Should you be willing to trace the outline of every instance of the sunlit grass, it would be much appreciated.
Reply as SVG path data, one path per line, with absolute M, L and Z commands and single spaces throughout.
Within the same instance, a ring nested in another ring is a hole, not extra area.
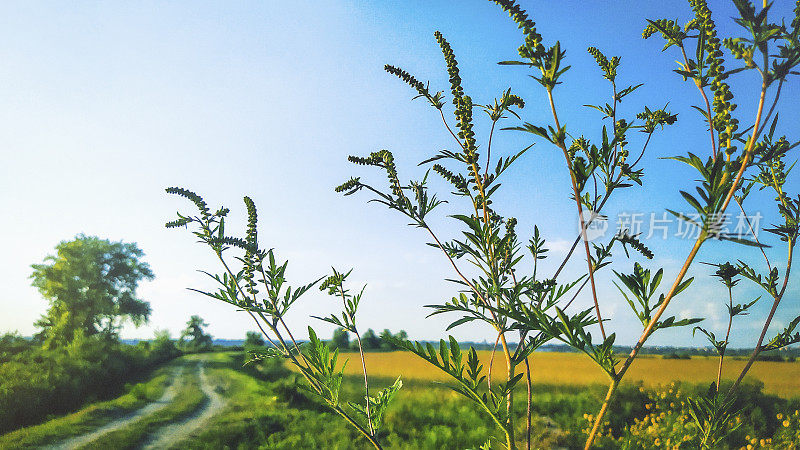
M 688 360 L 674 359 L 663 359 L 659 356 L 642 356 L 633 364 L 626 378 L 628 382 L 640 381 L 647 386 L 665 385 L 673 381 L 696 383 L 708 383 L 715 381 L 718 361 L 713 357 L 695 356 Z M 586 355 L 575 353 L 537 352 L 531 359 L 534 385 L 551 384 L 581 386 L 608 383 L 607 377 Z M 449 376 L 409 352 L 376 352 L 365 354 L 369 376 L 380 377 L 394 377 L 401 376 L 406 380 L 449 381 Z M 780 395 L 787 398 L 800 396 L 800 363 L 758 361 L 752 368 L 749 376 L 763 382 L 765 393 Z M 728 358 L 724 366 L 723 379 L 732 379 L 738 375 L 746 361 L 739 359 Z M 498 352 L 495 356 L 492 372 L 494 379 L 502 380 L 506 369 L 502 354 Z M 349 375 L 360 375 L 360 365 L 350 362 L 344 372 Z M 491 351 L 478 351 L 479 356 L 487 368 Z M 356 358 L 358 354 L 344 353 L 343 358 Z

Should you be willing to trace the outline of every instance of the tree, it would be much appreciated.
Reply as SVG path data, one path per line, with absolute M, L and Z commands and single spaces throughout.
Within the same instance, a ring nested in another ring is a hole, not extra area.
M 208 325 L 199 315 L 193 315 L 187 323 L 187 327 L 182 332 L 180 341 L 181 341 L 182 346 L 191 350 L 198 351 L 209 350 L 212 345 L 212 337 L 204 332 L 203 328 L 207 327 Z
M 31 342 L 28 340 L 20 336 L 18 332 L 8 332 L 0 337 L 0 363 L 4 363 L 10 360 L 13 356 L 23 352 L 31 347 Z
M 249 347 L 255 346 L 259 347 L 265 345 L 265 341 L 260 333 L 252 331 L 247 331 L 244 346 Z
M 376 349 L 380 348 L 380 339 L 370 327 L 361 337 L 362 343 L 364 349 Z
M 350 340 L 348 332 L 340 327 L 334 330 L 331 342 L 332 346 L 339 349 L 345 350 L 349 348 L 350 344 Z
M 397 345 L 395 345 L 394 341 L 395 339 L 405 341 L 409 338 L 405 330 L 401 330 L 398 334 L 392 334 L 389 329 L 384 329 L 380 335 L 380 343 L 379 345 L 382 350 L 395 350 L 399 349 Z
M 116 340 L 118 330 L 127 319 L 137 326 L 146 323 L 151 312 L 149 303 L 136 297 L 136 288 L 142 279 L 151 280 L 154 276 L 148 264 L 141 261 L 143 253 L 135 243 L 115 242 L 81 234 L 71 241 L 63 241 L 56 246 L 56 254 L 47 256 L 42 264 L 33 264 L 32 283 L 51 305 L 36 325 L 43 329 L 37 337 L 49 348 L 70 343 L 77 335 L 90 336 L 102 333 Z
M 169 360 L 179 355 L 180 352 L 171 337 L 169 331 L 165 329 L 166 330 L 156 330 L 154 334 L 154 339 L 150 348 L 150 353 L 154 359 L 160 362 Z

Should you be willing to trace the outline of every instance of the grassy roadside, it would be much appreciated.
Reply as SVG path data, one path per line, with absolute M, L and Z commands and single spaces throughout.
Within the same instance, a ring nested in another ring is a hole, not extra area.
M 173 371 L 182 362 L 178 359 L 155 370 L 152 377 L 146 381 L 132 385 L 126 394 L 114 399 L 93 404 L 71 414 L 53 419 L 41 424 L 17 430 L 0 436 L 0 448 L 29 448 L 50 445 L 75 436 L 82 435 L 136 410 L 161 397 L 168 385 Z

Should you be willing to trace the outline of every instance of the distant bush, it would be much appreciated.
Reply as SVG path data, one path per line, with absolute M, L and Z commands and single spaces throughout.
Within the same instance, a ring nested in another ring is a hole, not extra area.
M 17 354 L 29 349 L 32 344 L 30 340 L 23 338 L 17 333 L 7 333 L 0 337 L 0 363 L 4 363 L 9 361 Z
M 261 347 L 265 345 L 265 341 L 260 333 L 251 331 L 247 331 L 244 343 L 244 347 L 253 346 Z
M 757 360 L 760 361 L 783 362 L 794 362 L 796 357 L 790 356 L 783 356 L 779 354 L 773 353 L 771 354 L 762 354 L 758 355 Z
M 180 355 L 181 353 L 176 344 L 171 338 L 168 330 L 159 330 L 155 332 L 155 339 L 151 344 L 149 349 L 151 362 L 158 363 L 168 361 Z
M 148 391 L 147 386 L 143 383 L 137 383 L 136 385 L 130 386 L 130 384 L 126 384 L 126 389 L 131 395 L 140 400 L 148 398 Z
M 671 352 L 663 355 L 662 359 L 674 359 L 687 360 L 692 359 L 690 355 L 686 353 Z

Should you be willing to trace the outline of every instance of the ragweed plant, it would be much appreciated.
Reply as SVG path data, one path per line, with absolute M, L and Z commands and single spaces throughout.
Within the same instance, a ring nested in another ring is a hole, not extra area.
M 672 158 L 693 167 L 700 176 L 700 185 L 695 187 L 697 194 L 681 191 L 681 195 L 698 214 L 696 218 L 672 211 L 677 217 L 699 228 L 699 235 L 669 291 L 661 297 L 653 311 L 642 300 L 643 294 L 652 295 L 652 289 L 645 289 L 649 274 L 636 267 L 632 278 L 617 275 L 639 302 L 642 309 L 628 299 L 630 305 L 643 322 L 644 330 L 631 353 L 610 371 L 611 381 L 608 393 L 586 442 L 586 449 L 592 445 L 604 416 L 620 382 L 649 337 L 668 321 L 661 319 L 673 298 L 687 287 L 687 272 L 703 244 L 712 239 L 733 241 L 737 243 L 762 247 L 753 229 L 753 240 L 742 239 L 722 233 L 721 221 L 731 201 L 735 199 L 740 208 L 755 181 L 777 190 L 778 209 L 786 222 L 769 230 L 787 244 L 789 254 L 783 287 L 777 288 L 777 271 L 770 267 L 770 274 L 764 278 L 740 261 L 741 274 L 765 288 L 775 300 L 750 360 L 731 389 L 732 394 L 760 351 L 784 346 L 799 341 L 800 337 L 792 333 L 800 318 L 791 322 L 789 327 L 763 347 L 763 340 L 786 287 L 792 251 L 797 234 L 798 204 L 782 192 L 782 186 L 786 176 L 782 158 L 795 145 L 774 135 L 778 114 L 773 115 L 783 84 L 800 62 L 800 2 L 795 9 L 795 16 L 789 26 L 768 21 L 769 4 L 765 2 L 759 12 L 749 1 L 734 0 L 740 16 L 734 20 L 748 32 L 745 37 L 720 38 L 706 1 L 689 0 L 695 17 L 683 27 L 668 19 L 650 20 L 642 35 L 646 39 L 659 32 L 666 42 L 663 51 L 676 46 L 682 58 L 676 73 L 695 84 L 705 105 L 698 108 L 708 128 L 711 147 L 708 155 L 700 156 L 690 153 Z M 525 60 L 512 63 L 528 66 L 543 75 L 538 80 L 545 88 L 557 130 L 558 121 L 552 93 L 555 84 L 552 80 L 562 56 L 556 51 L 545 52 L 533 25 L 513 2 L 497 1 L 523 29 L 526 39 L 519 52 Z M 756 70 L 762 79 L 754 125 L 739 132 L 739 121 L 734 115 L 733 94 L 727 80 L 735 73 Z M 731 397 L 718 398 L 718 389 L 713 387 L 714 398 L 697 399 L 693 409 L 696 421 L 704 426 L 705 442 L 714 442 L 714 437 L 724 432 Z M 605 58 L 597 49 L 589 48 L 608 80 L 614 82 L 618 60 Z M 526 127 L 563 149 L 562 131 L 544 133 L 542 127 L 531 125 Z M 744 65 L 726 71 L 722 47 L 726 48 Z M 776 85 L 771 106 L 765 113 L 767 92 Z M 614 106 L 596 107 L 614 120 Z M 728 337 L 723 342 L 714 342 L 721 350 L 721 363 Z M 771 45 L 779 50 L 770 52 Z M 769 132 L 764 132 L 770 120 Z
M 711 138 L 711 156 L 704 166 L 720 166 L 718 183 L 706 176 L 700 199 L 683 192 L 684 198 L 703 216 L 702 228 L 695 249 L 708 239 L 727 239 L 719 231 L 720 221 L 732 199 L 746 217 L 744 203 L 754 186 L 775 192 L 775 204 L 783 222 L 763 230 L 777 237 L 786 246 L 787 258 L 782 281 L 778 269 L 771 263 L 757 229 L 748 221 L 751 240 L 728 239 L 760 248 L 768 273 L 762 274 L 740 259 L 735 266 L 729 263 L 720 264 L 715 274 L 728 290 L 728 324 L 724 339 L 718 340 L 712 331 L 696 328 L 706 336 L 720 357 L 716 383 L 712 384 L 707 395 L 689 401 L 692 416 L 701 432 L 700 446 L 711 449 L 735 428 L 729 424 L 737 388 L 761 352 L 779 349 L 800 341 L 800 333 L 795 332 L 800 316 L 790 322 L 787 327 L 765 343 L 767 332 L 787 288 L 800 216 L 800 196 L 794 199 L 783 189 L 789 171 L 784 162 L 787 152 L 797 145 L 775 135 L 778 116 L 776 109 L 783 84 L 789 76 L 799 74 L 794 70 L 800 62 L 800 2 L 796 2 L 795 15 L 790 24 L 770 22 L 768 17 L 771 4 L 764 1 L 759 11 L 750 1 L 734 0 L 739 16 L 734 20 L 748 32 L 744 37 L 719 38 L 709 9 L 704 1 L 690 1 L 695 17 L 681 29 L 673 22 L 666 20 L 650 21 L 642 36 L 646 38 L 658 32 L 667 40 L 666 48 L 674 45 L 680 49 L 683 61 L 677 73 L 695 82 L 706 104 L 706 109 L 698 108 L 705 118 Z M 734 317 L 743 314 L 760 299 L 734 305 L 732 290 L 739 280 L 738 275 L 760 286 L 774 300 L 748 362 L 724 396 L 720 391 L 722 367 Z M 750 70 L 757 71 L 761 79 L 757 110 L 753 126 L 739 133 L 738 121 L 733 115 L 736 105 L 732 103 L 733 95 L 726 80 L 733 74 Z M 723 45 L 743 66 L 725 71 L 722 49 Z M 696 40 L 696 59 L 687 58 L 686 44 Z M 676 158 L 699 169 L 699 157 L 690 154 L 690 159 Z M 775 87 L 771 106 L 765 111 L 767 93 Z M 697 252 L 693 250 L 683 267 L 687 268 Z M 713 93 L 713 101 L 709 107 L 706 89 Z
M 419 163 L 428 169 L 418 181 L 402 178 L 392 152 L 386 149 L 347 158 L 353 163 L 382 171 L 382 182 L 353 177 L 335 189 L 344 195 L 367 193 L 372 201 L 404 216 L 451 265 L 456 291 L 451 299 L 429 306 L 432 315 L 446 314 L 454 317 L 447 330 L 472 322 L 481 322 L 492 328 L 507 371 L 504 380 L 491 380 L 494 351 L 486 368 L 473 348 L 463 349 L 452 335 L 437 345 L 395 339 L 394 344 L 415 354 L 451 377 L 456 391 L 476 404 L 496 426 L 505 448 L 531 447 L 532 353 L 549 341 L 563 342 L 586 354 L 609 376 L 609 388 L 597 414 L 592 416 L 585 447 L 592 447 L 622 380 L 650 337 L 660 330 L 697 324 L 699 318 L 678 319 L 667 312 L 675 297 L 692 287 L 689 271 L 703 245 L 712 240 L 753 247 L 764 254 L 766 273 L 743 262 L 716 264 L 717 274 L 728 290 L 729 326 L 720 340 L 710 328 L 694 328 L 710 339 L 719 356 L 717 380 L 706 393 L 687 400 L 689 414 L 681 414 L 680 424 L 693 419 L 692 437 L 700 446 L 713 447 L 735 428 L 737 388 L 760 353 L 800 342 L 800 316 L 771 339 L 766 334 L 786 292 L 794 248 L 800 228 L 800 198 L 786 193 L 786 180 L 792 166 L 783 161 L 795 144 L 777 133 L 777 107 L 783 85 L 800 64 L 800 0 L 790 24 L 769 21 L 769 3 L 757 8 L 746 0 L 733 0 L 740 16 L 734 19 L 745 31 L 742 37 L 720 37 L 705 0 L 688 1 L 694 17 L 682 26 L 668 19 L 648 20 L 642 37 L 662 36 L 665 50 L 676 50 L 680 59 L 675 73 L 696 87 L 702 102 L 697 108 L 709 137 L 690 151 L 670 158 L 694 169 L 697 183 L 679 192 L 694 215 L 666 210 L 698 231 L 697 238 L 673 282 L 662 286 L 664 269 L 634 264 L 632 272 L 614 271 L 616 286 L 641 323 L 641 334 L 629 355 L 615 354 L 613 324 L 604 317 L 595 274 L 634 251 L 651 260 L 655 256 L 632 230 L 622 230 L 604 241 L 589 242 L 586 231 L 611 198 L 642 184 L 645 172 L 640 163 L 657 131 L 677 123 L 677 115 L 664 106 L 629 107 L 642 83 L 624 84 L 622 58 L 588 47 L 608 87 L 608 101 L 587 106 L 599 112 L 600 124 L 577 129 L 560 122 L 557 96 L 566 71 L 566 52 L 558 41 L 546 45 L 534 22 L 513 0 L 492 0 L 516 22 L 524 37 L 517 59 L 499 63 L 527 69 L 545 92 L 541 100 L 551 117 L 546 123 L 530 123 L 521 118 L 528 103 L 509 88 L 484 104 L 476 103 L 464 90 L 454 49 L 440 32 L 433 34 L 443 54 L 450 92 L 435 90 L 398 66 L 386 65 L 385 70 L 412 88 L 417 98 L 431 106 L 453 142 L 452 147 L 432 154 Z M 216 292 L 200 292 L 245 310 L 256 322 L 272 345 L 263 357 L 282 357 L 297 367 L 308 383 L 308 388 L 379 448 L 377 437 L 384 412 L 400 382 L 370 398 L 366 364 L 361 351 L 365 402 L 346 404 L 340 399 L 342 372 L 337 350 L 331 351 L 309 326 L 310 344 L 301 349 L 283 320 L 288 310 L 299 297 L 316 285 L 343 302 L 342 314 L 321 318 L 358 335 L 355 316 L 362 294 L 352 294 L 344 285 L 349 272 L 334 273 L 293 290 L 285 285 L 286 262 L 276 262 L 273 250 L 263 251 L 257 245 L 255 205 L 245 197 L 250 219 L 244 239 L 224 235 L 225 207 L 212 213 L 199 195 L 173 187 L 167 191 L 188 198 L 199 208 L 199 216 L 181 216 L 168 227 L 195 226 L 194 234 L 218 256 L 225 273 L 210 276 L 222 287 Z M 502 187 L 502 179 L 531 146 L 507 155 L 493 147 L 498 129 L 526 133 L 535 143 L 556 149 L 570 183 L 569 208 L 574 208 L 581 230 L 556 270 L 544 274 L 539 262 L 549 256 L 546 240 L 535 226 L 526 242 L 520 235 L 514 213 L 493 203 Z M 755 302 L 733 303 L 733 289 L 743 279 L 759 285 L 774 301 L 747 364 L 727 391 L 719 388 L 734 317 L 746 313 Z M 788 256 L 783 273 L 770 261 L 755 224 L 751 224 L 747 239 L 724 232 L 724 219 L 732 201 L 744 212 L 754 188 L 772 190 L 781 222 L 764 230 L 785 244 Z M 757 107 L 753 120 L 737 117 L 730 77 L 746 72 L 757 73 L 762 83 L 754 96 Z M 518 437 L 512 393 L 524 379 L 527 389 L 526 438 Z M 457 234 L 445 237 L 430 221 L 445 201 L 457 211 L 450 216 L 460 228 Z M 578 249 L 586 265 L 584 274 L 569 279 L 561 273 Z M 590 308 L 575 311 L 569 307 L 588 284 L 592 302 Z M 479 139 L 475 132 L 475 109 L 485 111 L 489 134 Z M 222 253 L 235 248 L 240 252 L 238 270 L 232 270 Z M 450 189 L 437 193 L 430 177 L 440 177 Z M 739 67 L 726 68 L 726 49 Z M 753 125 L 740 129 L 740 119 Z
M 519 117 L 526 103 L 508 89 L 492 104 L 482 106 L 491 121 L 485 152 L 480 151 L 473 125 L 474 100 L 464 92 L 454 51 L 439 31 L 434 35 L 442 50 L 450 80 L 454 126 L 445 117 L 445 93 L 430 91 L 430 87 L 402 69 L 386 65 L 386 70 L 409 85 L 437 111 L 456 148 L 442 151 L 421 162 L 430 168 L 421 181 L 401 181 L 392 152 L 383 149 L 365 157 L 349 156 L 351 163 L 375 167 L 386 173 L 387 189 L 354 176 L 336 189 L 347 196 L 366 189 L 375 201 L 406 216 L 413 225 L 424 230 L 455 271 L 460 292 L 447 303 L 431 306 L 433 314 L 452 313 L 459 315 L 448 329 L 473 321 L 488 323 L 496 332 L 506 361 L 506 383 L 492 383 L 477 360 L 463 364 L 460 347 L 452 338 L 437 349 L 417 343 L 398 343 L 450 375 L 457 383 L 457 390 L 480 405 L 504 434 L 506 448 L 516 447 L 511 391 L 521 378 L 516 367 L 524 363 L 530 401 L 530 354 L 547 341 L 559 340 L 589 355 L 610 378 L 609 389 L 585 444 L 591 448 L 619 384 L 649 338 L 660 329 L 696 324 L 700 319 L 678 319 L 665 313 L 676 296 L 690 287 L 689 270 L 703 244 L 711 240 L 730 242 L 764 249 L 755 229 L 751 240 L 723 232 L 724 215 L 733 199 L 741 209 L 754 183 L 776 190 L 778 209 L 785 222 L 767 230 L 787 243 L 789 255 L 783 285 L 778 287 L 778 271 L 767 261 L 770 273 L 763 277 L 740 260 L 739 273 L 763 287 L 775 300 L 751 358 L 726 397 L 720 397 L 717 382 L 706 397 L 695 399 L 692 410 L 706 445 L 713 445 L 728 429 L 732 394 L 760 352 L 800 342 L 794 331 L 800 317 L 764 346 L 765 335 L 785 290 L 800 218 L 800 196 L 795 201 L 782 190 L 788 172 L 781 160 L 795 144 L 775 135 L 778 115 L 775 111 L 782 86 L 800 62 L 800 1 L 790 25 L 768 22 L 769 5 L 765 3 L 759 12 L 748 1 L 734 0 L 740 16 L 734 20 L 746 30 L 745 37 L 720 38 L 705 0 L 689 0 L 695 17 L 682 27 L 669 19 L 649 20 L 642 37 L 660 34 L 666 41 L 663 51 L 676 46 L 683 60 L 674 72 L 696 86 L 704 103 L 698 107 L 710 136 L 708 153 L 678 155 L 670 158 L 694 168 L 700 180 L 693 192 L 679 191 L 696 215 L 666 210 L 698 230 L 698 237 L 667 292 L 658 293 L 664 269 L 653 272 L 636 264 L 632 274 L 616 273 L 622 294 L 642 324 L 642 333 L 630 354 L 620 359 L 613 349 L 615 334 L 606 332 L 594 274 L 611 262 L 614 244 L 635 249 L 650 259 L 654 256 L 635 235 L 623 229 L 606 243 L 589 243 L 585 231 L 615 192 L 640 184 L 644 173 L 638 165 L 655 131 L 676 122 L 677 116 L 665 108 L 648 108 L 626 119 L 619 104 L 642 85 L 617 86 L 621 58 L 607 56 L 595 47 L 587 48 L 610 85 L 611 100 L 603 105 L 586 105 L 598 110 L 610 126 L 601 126 L 599 142 L 593 143 L 579 130 L 569 129 L 560 122 L 555 94 L 568 67 L 559 41 L 547 47 L 533 20 L 512 0 L 492 0 L 510 15 L 525 35 L 518 52 L 520 59 L 500 63 L 528 68 L 544 90 L 553 122 L 545 124 L 524 123 L 503 128 L 524 132 L 557 148 L 564 157 L 581 232 L 558 269 L 547 277 L 537 271 L 537 261 L 546 256 L 544 241 L 536 229 L 528 247 L 534 270 L 521 271 L 523 256 L 514 218 L 491 205 L 503 175 L 528 149 L 504 157 L 492 156 L 492 140 L 497 123 L 509 116 Z M 740 130 L 728 78 L 739 72 L 757 71 L 762 79 L 753 126 Z M 427 182 L 431 171 L 451 185 L 454 205 L 463 205 L 462 212 L 450 215 L 464 227 L 459 237 L 444 240 L 425 218 L 443 202 L 444 194 L 433 193 Z M 587 267 L 584 277 L 560 282 L 561 270 L 582 242 Z M 566 309 L 586 284 L 590 284 L 593 308 L 571 314 Z M 738 68 L 726 70 L 723 47 L 743 63 Z M 703 328 L 719 349 L 721 367 L 730 333 L 721 341 Z M 641 145 L 631 144 L 633 130 L 646 134 Z M 730 300 L 731 318 L 744 312 L 751 304 L 734 307 Z M 506 336 L 514 332 L 520 342 L 513 350 Z M 601 340 L 593 339 L 590 329 L 597 326 Z M 771 107 L 765 108 L 768 92 L 774 92 Z M 476 268 L 468 272 L 462 265 Z
M 700 173 L 702 186 L 697 188 L 698 196 L 681 192 L 686 201 L 699 213 L 700 221 L 693 222 L 701 231 L 659 313 L 665 309 L 703 243 L 710 239 L 728 240 L 761 248 L 769 269 L 769 275 L 764 279 L 741 260 L 736 269 L 724 264 L 716 274 L 731 291 L 735 271 L 763 286 L 774 300 L 751 358 L 725 397 L 719 395 L 719 381 L 710 388 L 707 396 L 690 401 L 692 415 L 701 430 L 701 446 L 711 447 L 733 428 L 727 425 L 735 390 L 761 351 L 782 347 L 798 341 L 800 337 L 792 333 L 800 318 L 793 321 L 765 347 L 762 342 L 785 290 L 791 265 L 792 251 L 797 234 L 797 205 L 783 193 L 781 187 L 785 178 L 782 161 L 787 151 L 796 145 L 788 142 L 785 137 L 774 138 L 778 115 L 775 111 L 783 84 L 800 61 L 800 2 L 796 6 L 790 26 L 768 21 L 768 13 L 771 5 L 765 2 L 759 12 L 749 1 L 733 1 L 740 15 L 734 20 L 748 32 L 744 37 L 719 38 L 707 4 L 703 1 L 693 0 L 689 2 L 695 17 L 681 29 L 670 20 L 650 20 L 643 34 L 645 39 L 659 32 L 666 41 L 665 49 L 674 46 L 679 49 L 683 60 L 676 72 L 697 86 L 706 108 L 699 107 L 707 125 L 711 140 L 710 157 L 702 158 L 693 154 L 673 158 L 695 168 Z M 777 270 L 772 267 L 755 230 L 751 226 L 752 240 L 737 239 L 720 232 L 721 222 L 732 198 L 744 213 L 743 202 L 757 180 L 778 191 L 777 205 L 785 223 L 764 231 L 778 235 L 787 245 L 789 254 L 782 289 L 777 287 Z M 731 75 L 748 70 L 758 71 L 761 79 L 756 115 L 752 126 L 740 132 L 738 119 L 734 117 L 733 95 L 727 81 Z M 744 65 L 731 70 L 725 70 L 722 45 Z M 706 331 L 720 354 L 719 378 L 730 331 L 722 342 Z M 729 329 L 733 317 L 745 312 L 754 302 L 734 306 L 729 297 Z M 648 336 L 646 331 L 621 369 L 621 375 L 627 369 Z M 766 96 L 772 86 L 774 90 L 772 105 L 765 113 Z M 694 42 L 694 59 L 688 57 L 686 48 Z M 770 52 L 770 46 L 777 46 L 779 52 Z M 707 92 L 713 94 L 713 101 L 709 104 Z M 591 434 L 586 446 L 591 445 Z
M 294 303 L 316 285 L 342 301 L 343 310 L 340 314 L 316 318 L 339 326 L 358 335 L 356 323 L 356 314 L 364 289 L 354 296 L 344 285 L 352 270 L 344 273 L 333 269 L 333 274 L 293 288 L 288 283 L 286 276 L 288 261 L 278 262 L 273 249 L 263 250 L 259 245 L 257 231 L 258 217 L 255 203 L 248 197 L 244 197 L 248 218 L 245 237 L 236 237 L 226 234 L 226 218 L 230 209 L 222 207 L 213 212 L 202 197 L 186 189 L 171 187 L 165 191 L 189 199 L 198 209 L 199 215 L 178 214 L 178 218 L 166 224 L 166 228 L 193 227 L 192 234 L 215 254 L 224 270 L 220 275 L 202 271 L 219 285 L 216 291 L 191 290 L 236 307 L 249 315 L 270 344 L 265 350 L 250 351 L 248 363 L 270 358 L 284 359 L 297 368 L 307 382 L 305 388 L 356 429 L 376 448 L 380 449 L 378 434 L 385 411 L 402 384 L 399 378 L 394 384 L 378 392 L 376 396 L 370 398 L 367 369 L 359 338 L 359 350 L 364 380 L 364 403 L 344 402 L 340 397 L 345 363 L 340 362 L 338 349 L 331 350 L 326 342 L 321 341 L 312 327 L 308 326 L 309 343 L 300 345 L 285 322 L 285 317 Z M 238 250 L 238 256 L 228 257 L 233 250 Z M 237 263 L 234 268 L 231 258 Z
M 441 341 L 438 349 L 428 343 L 396 342 L 454 378 L 455 390 L 476 403 L 500 429 L 506 448 L 517 448 L 511 391 L 524 377 L 527 385 L 526 432 L 525 445 L 530 448 L 531 404 L 531 381 L 530 354 L 553 338 L 569 344 L 587 354 L 612 377 L 617 363 L 613 351 L 615 334 L 606 335 L 595 288 L 594 273 L 610 263 L 615 246 L 637 251 L 649 259 L 654 254 L 634 235 L 624 230 L 606 242 L 589 245 L 584 229 L 595 219 L 614 192 L 640 184 L 644 171 L 638 166 L 654 132 L 676 122 L 676 116 L 663 108 L 645 108 L 626 121 L 617 109 L 620 101 L 642 85 L 630 85 L 617 90 L 616 81 L 619 57 L 608 59 L 597 49 L 590 49 L 612 87 L 612 103 L 595 107 L 614 123 L 610 131 L 602 126 L 602 140 L 596 144 L 583 137 L 571 139 L 554 114 L 555 124 L 547 127 L 527 123 L 503 128 L 533 133 L 559 148 L 564 155 L 583 232 L 554 273 L 542 274 L 537 263 L 548 256 L 546 242 L 535 227 L 526 248 L 520 243 L 516 220 L 493 206 L 492 200 L 500 188 L 503 175 L 528 149 L 509 155 L 492 154 L 493 138 L 500 122 L 511 117 L 518 118 L 526 103 L 508 89 L 487 105 L 476 105 L 464 91 L 454 50 L 441 33 L 433 35 L 442 50 L 449 79 L 454 125 L 445 117 L 445 93 L 431 91 L 429 86 L 402 69 L 387 64 L 385 70 L 407 84 L 438 113 L 447 133 L 453 138 L 455 149 L 437 152 L 419 164 L 430 167 L 421 180 L 402 181 L 392 153 L 386 149 L 364 156 L 349 156 L 353 164 L 376 167 L 386 175 L 386 188 L 355 176 L 335 189 L 347 196 L 365 190 L 373 196 L 371 200 L 401 214 L 433 240 L 428 244 L 439 249 L 458 277 L 452 280 L 460 290 L 450 301 L 430 306 L 433 315 L 449 313 L 457 316 L 446 330 L 477 320 L 494 328 L 506 365 L 506 379 L 502 382 L 491 380 L 491 368 L 485 370 L 472 347 L 464 353 L 454 338 Z M 552 92 L 568 67 L 561 65 L 564 54 L 558 43 L 545 50 L 532 22 L 513 2 L 497 2 L 509 10 L 526 33 L 526 42 L 520 49 L 542 73 L 535 77 L 547 90 L 552 106 Z M 432 171 L 452 187 L 449 200 L 464 209 L 450 216 L 463 227 L 460 235 L 445 240 L 427 219 L 448 194 L 433 192 L 428 182 Z M 581 241 L 586 257 L 587 275 L 561 282 L 557 278 Z M 483 108 L 490 122 L 485 152 L 481 151 L 473 127 L 473 109 Z M 594 308 L 570 313 L 566 310 L 586 284 L 591 285 Z M 695 323 L 671 317 L 659 323 L 662 328 Z M 638 130 L 643 136 L 638 148 L 628 143 L 628 134 Z M 589 330 L 594 324 L 600 328 L 600 339 L 594 338 Z M 527 254 L 533 263 L 525 269 L 521 265 Z M 508 343 L 511 337 L 520 342 L 515 346 Z M 651 311 L 645 303 L 645 316 Z M 477 268 L 469 271 L 464 266 Z

